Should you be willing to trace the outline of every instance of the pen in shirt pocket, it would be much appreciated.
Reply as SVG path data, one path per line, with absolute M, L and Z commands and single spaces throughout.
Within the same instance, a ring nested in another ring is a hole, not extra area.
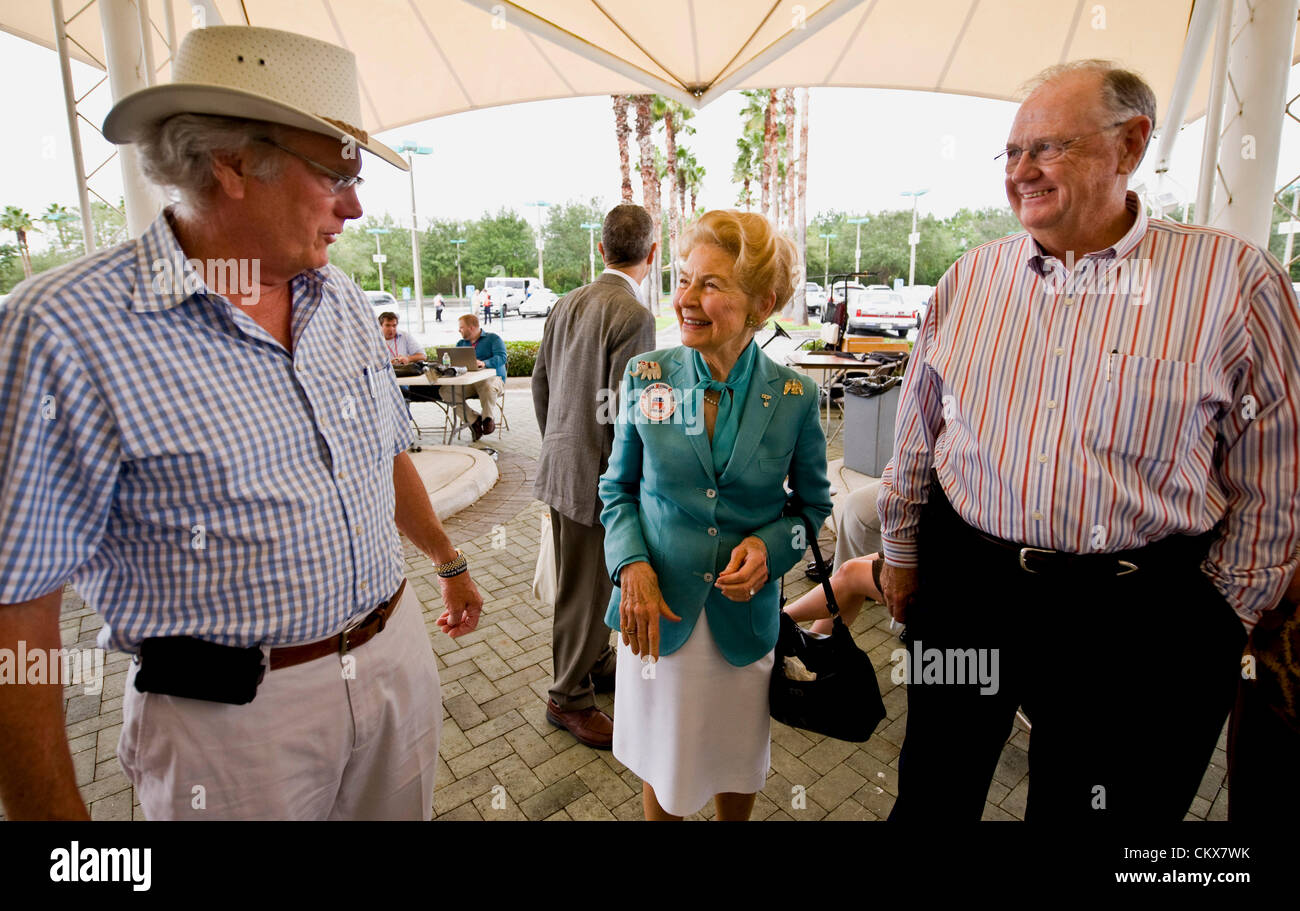
M 1108 383 L 1111 381 L 1113 364 L 1114 360 L 1119 354 L 1117 347 L 1116 349 L 1112 349 L 1107 358 L 1106 371 L 1106 380 Z
M 366 378 L 372 400 L 377 398 L 377 393 L 375 383 L 375 378 L 373 369 L 367 366 L 368 367 L 363 367 L 363 373 Z

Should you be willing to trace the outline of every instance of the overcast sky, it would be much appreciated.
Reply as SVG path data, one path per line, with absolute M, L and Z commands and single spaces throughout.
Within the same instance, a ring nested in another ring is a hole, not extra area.
M 962 207 L 1006 205 L 1001 170 L 991 158 L 1003 145 L 1016 107 L 1010 103 L 961 96 L 881 90 L 826 88 L 811 91 L 808 196 L 809 214 L 831 209 L 858 212 L 910 207 L 901 190 L 929 189 L 918 208 L 943 217 Z M 534 218 L 526 203 L 540 200 L 553 203 L 600 196 L 608 206 L 616 203 L 620 178 L 610 98 L 601 96 L 540 102 L 468 112 L 378 135 L 391 146 L 409 138 L 435 150 L 416 162 L 417 203 L 422 224 L 430 217 L 468 219 L 506 206 Z M 0 155 L 0 205 L 18 205 L 35 216 L 53 201 L 75 206 L 77 198 L 56 53 L 0 32 L 0 84 L 12 87 L 6 94 L 7 140 Z M 696 135 L 683 139 L 707 170 L 700 205 L 712 208 L 735 206 L 738 189 L 730 180 L 743 97 L 732 92 L 695 115 Z M 407 175 L 366 155 L 361 200 L 368 213 L 389 213 L 409 225 L 410 190 Z M 1195 195 L 1203 120 L 1184 129 L 1176 148 L 1167 187 L 1183 199 Z M 1283 134 L 1283 154 L 1278 183 L 1300 172 L 1300 126 L 1288 119 Z M 98 134 L 83 125 L 83 143 L 88 170 L 100 164 L 112 149 Z M 103 196 L 115 200 L 122 192 L 118 164 L 112 160 L 91 182 Z M 109 108 L 107 81 L 82 104 L 83 115 L 99 124 Z M 80 95 L 103 75 L 73 60 L 74 81 Z M 1149 155 L 1136 179 L 1155 186 Z M 1295 69 L 1289 98 L 1300 89 Z M 640 201 L 640 176 L 634 175 L 635 198 Z

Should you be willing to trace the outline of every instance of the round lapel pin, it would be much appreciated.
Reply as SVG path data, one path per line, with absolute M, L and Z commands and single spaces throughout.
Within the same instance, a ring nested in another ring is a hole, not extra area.
M 644 388 L 639 399 L 639 407 L 646 418 L 653 422 L 661 422 L 666 420 L 675 412 L 676 406 L 675 396 L 672 388 L 664 383 L 655 383 Z

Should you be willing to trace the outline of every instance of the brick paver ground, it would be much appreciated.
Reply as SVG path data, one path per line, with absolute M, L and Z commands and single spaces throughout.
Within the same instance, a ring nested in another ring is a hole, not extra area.
M 607 751 L 591 750 L 545 720 L 545 701 L 551 678 L 551 608 L 536 602 L 531 593 L 543 506 L 531 496 L 540 443 L 527 378 L 507 381 L 510 430 L 477 443 L 497 450 L 500 479 L 493 491 L 445 523 L 452 540 L 470 557 L 472 575 L 484 595 L 485 609 L 477 631 L 452 641 L 440 632 L 434 621 L 443 609 L 429 560 L 406 544 L 407 574 L 421 599 L 443 686 L 444 722 L 434 801 L 435 819 L 640 819 L 640 781 Z M 892 682 L 890 654 L 899 645 L 882 604 L 864 609 L 851 628 L 857 642 L 873 659 L 888 715 L 868 742 L 858 746 L 772 724 L 771 774 L 755 805 L 754 819 L 884 819 L 897 795 L 898 756 L 907 718 L 905 688 Z M 68 735 L 81 792 L 95 819 L 144 818 L 115 755 L 122 719 L 122 696 L 128 658 L 120 653 L 107 655 L 103 692 L 85 696 L 78 687 L 68 687 L 65 706 Z M 1028 790 L 1028 733 L 1018 721 L 996 770 L 983 815 L 987 819 L 1022 819 Z M 1187 819 L 1226 819 L 1226 757 L 1222 736 Z M 101 622 L 70 588 L 64 596 L 61 626 L 65 646 L 92 647 Z M 787 597 L 796 598 L 811 587 L 799 566 L 786 577 Z M 822 532 L 823 554 L 833 552 L 833 535 Z M 829 459 L 843 455 L 839 439 L 830 446 Z M 612 712 L 612 697 L 601 695 L 597 704 Z M 713 816 L 710 804 L 696 818 Z

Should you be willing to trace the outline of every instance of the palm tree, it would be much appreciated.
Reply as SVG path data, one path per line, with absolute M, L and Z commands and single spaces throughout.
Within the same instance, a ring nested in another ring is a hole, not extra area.
M 743 205 L 747 212 L 751 210 L 754 200 L 752 184 L 758 177 L 758 153 L 761 148 L 761 142 L 756 142 L 756 136 L 746 133 L 737 139 L 737 158 L 733 166 L 732 182 L 742 184 L 742 189 L 737 199 L 737 205 Z
M 781 93 L 784 107 L 785 195 L 785 210 L 783 214 L 783 227 L 789 234 L 793 234 L 795 218 L 794 203 L 796 175 L 795 140 L 795 106 L 794 89 L 788 88 Z
M 636 110 L 636 131 L 639 150 L 639 165 L 642 181 L 643 204 L 650 215 L 653 223 L 654 236 L 657 240 L 662 237 L 662 227 L 659 182 L 655 159 L 655 150 L 651 134 L 654 122 L 652 114 L 652 96 L 644 94 L 633 96 Z M 661 251 L 656 251 L 652 274 L 650 308 L 658 316 L 662 282 L 660 267 Z
M 807 323 L 806 289 L 807 273 L 807 217 L 806 206 L 808 163 L 808 123 L 810 94 L 806 87 L 799 90 L 801 95 L 799 141 L 799 163 L 797 176 L 796 207 L 797 244 L 799 256 L 799 275 L 796 299 L 796 314 L 799 324 Z
M 633 193 L 630 175 L 628 141 L 631 130 L 628 124 L 628 96 L 620 95 L 612 95 L 615 118 L 616 137 L 619 153 L 620 167 L 622 179 L 621 184 L 621 199 L 623 203 L 631 203 L 633 199 Z
M 30 215 L 17 206 L 6 206 L 0 216 L 0 230 L 10 230 L 15 233 L 25 278 L 31 278 L 33 274 L 27 237 L 28 232 L 36 229 Z
M 40 221 L 53 226 L 55 230 L 57 241 L 57 245 L 60 250 L 66 250 L 71 246 L 70 228 L 68 223 L 77 218 L 77 214 L 71 211 L 66 207 L 57 203 L 50 203 L 44 213 L 39 217 Z
M 669 237 L 668 255 L 672 280 L 669 287 L 676 288 L 678 251 L 678 239 L 684 206 L 676 201 L 681 198 L 679 191 L 678 167 L 680 147 L 676 144 L 680 134 L 693 134 L 695 129 L 687 122 L 694 116 L 694 112 L 679 103 L 655 94 L 652 104 L 652 113 L 664 126 L 666 144 L 665 175 L 668 179 L 669 191 L 668 209 Z

